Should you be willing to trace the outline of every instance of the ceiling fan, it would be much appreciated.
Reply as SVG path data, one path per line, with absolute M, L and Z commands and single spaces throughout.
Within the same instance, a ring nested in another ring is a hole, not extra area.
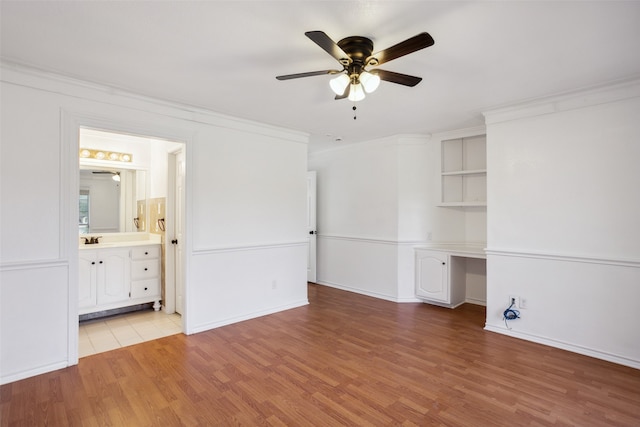
M 418 84 L 423 78 L 379 69 L 368 69 L 368 67 L 374 67 L 430 46 L 436 43 L 426 31 L 381 51 L 373 53 L 373 42 L 368 38 L 360 36 L 352 36 L 344 38 L 336 43 L 325 33 L 321 31 L 309 31 L 304 34 L 328 53 L 340 63 L 343 69 L 333 69 L 276 76 L 277 80 L 286 80 L 328 74 L 340 74 L 330 81 L 330 86 L 336 94 L 335 99 L 348 99 L 355 102 L 364 99 L 366 93 L 371 93 L 377 88 L 381 80 L 412 87 Z

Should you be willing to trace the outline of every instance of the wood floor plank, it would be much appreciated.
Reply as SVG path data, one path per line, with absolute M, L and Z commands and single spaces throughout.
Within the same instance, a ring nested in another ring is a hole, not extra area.
M 454 310 L 417 303 L 398 304 L 313 284 L 308 285 L 310 305 L 188 336 L 176 335 L 83 358 L 79 365 L 8 384 L 0 387 L 0 426 L 224 426 L 235 425 L 258 426 L 473 426 L 640 426 L 640 371 L 600 360 L 484 331 L 485 308 L 466 304 Z

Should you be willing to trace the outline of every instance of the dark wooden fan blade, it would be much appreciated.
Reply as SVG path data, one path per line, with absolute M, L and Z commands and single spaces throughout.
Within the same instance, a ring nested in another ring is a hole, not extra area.
M 306 77 L 317 76 L 319 75 L 334 74 L 342 72 L 339 70 L 323 70 L 321 71 L 317 71 L 301 73 L 293 74 L 286 75 L 276 76 L 276 79 L 281 80 L 286 80 Z
M 370 72 L 373 74 L 377 74 L 380 78 L 382 80 L 403 85 L 412 87 L 418 84 L 423 78 L 399 73 L 384 70 L 377 69 Z
M 310 31 L 305 33 L 305 35 L 314 42 L 338 61 L 343 65 L 349 65 L 352 61 L 350 57 L 325 33 L 321 31 Z
M 431 46 L 435 43 L 432 37 L 428 33 L 424 32 L 417 35 L 397 44 L 386 49 L 373 54 L 366 60 L 366 64 L 375 65 L 379 65 L 422 49 Z M 374 64 L 369 62 L 374 61 Z

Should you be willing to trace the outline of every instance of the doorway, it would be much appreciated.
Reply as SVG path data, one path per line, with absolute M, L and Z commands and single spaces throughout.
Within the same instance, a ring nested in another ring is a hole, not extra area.
M 185 236 L 184 229 L 185 185 L 185 153 L 183 147 L 168 153 L 168 188 L 174 190 L 167 193 L 167 216 L 174 218 L 168 229 L 167 234 L 165 284 L 165 309 L 167 313 L 175 312 L 182 315 L 184 311 L 184 263 L 175 261 L 184 259 L 184 240 Z
M 317 230 L 316 224 L 317 220 L 316 209 L 316 190 L 316 186 L 317 176 L 316 171 L 307 171 L 307 220 L 308 242 L 307 277 L 307 281 L 314 283 L 316 282 L 316 271 L 317 261 L 316 257 L 317 251 Z
M 182 251 L 176 256 L 170 242 L 175 239 L 173 230 L 184 230 L 184 206 L 185 144 L 181 142 L 86 127 L 79 127 L 79 171 L 92 171 L 89 176 L 98 176 L 102 179 L 116 177 L 123 180 L 116 183 L 120 188 L 118 210 L 111 218 L 120 218 L 108 229 L 89 229 L 92 223 L 98 223 L 99 215 L 95 214 L 96 221 L 92 221 L 89 214 L 81 218 L 79 232 L 89 235 L 100 234 L 105 239 L 122 240 L 126 254 L 128 238 L 134 240 L 148 238 L 159 247 L 159 290 L 162 302 L 162 311 L 152 311 L 147 303 L 138 304 L 141 290 L 148 290 L 147 284 L 134 277 L 129 277 L 130 268 L 122 270 L 123 284 L 119 302 L 102 307 L 96 299 L 94 308 L 81 308 L 80 312 L 93 311 L 97 315 L 87 317 L 79 331 L 79 357 L 184 331 L 181 316 L 175 314 L 175 276 L 184 274 Z M 178 190 L 171 178 L 174 166 L 170 164 L 171 153 L 178 153 L 182 155 L 180 196 L 173 194 Z M 81 192 L 87 213 L 92 201 L 91 186 L 79 179 Z M 134 257 L 133 248 L 130 252 L 132 266 L 138 262 Z M 80 258 L 87 253 L 86 247 L 80 247 Z M 100 342 L 91 342 L 92 333 Z M 79 286 L 87 278 L 81 275 Z M 143 288 L 137 289 L 135 285 L 142 283 Z M 96 192 L 95 201 L 100 201 Z M 176 211 L 181 217 L 176 218 Z

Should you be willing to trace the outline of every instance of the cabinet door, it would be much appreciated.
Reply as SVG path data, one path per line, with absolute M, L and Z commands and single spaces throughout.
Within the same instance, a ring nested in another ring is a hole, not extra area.
M 122 301 L 129 299 L 130 285 L 130 269 L 129 250 L 105 250 L 100 252 L 97 267 L 97 275 L 98 291 L 97 298 L 98 304 L 104 304 Z
M 96 251 L 80 251 L 79 258 L 79 290 L 78 294 L 79 298 L 79 308 L 93 307 L 97 304 L 96 295 Z
M 442 253 L 430 251 L 422 251 L 416 253 L 416 292 L 417 296 L 440 302 L 449 303 L 449 291 L 447 269 L 447 255 Z

